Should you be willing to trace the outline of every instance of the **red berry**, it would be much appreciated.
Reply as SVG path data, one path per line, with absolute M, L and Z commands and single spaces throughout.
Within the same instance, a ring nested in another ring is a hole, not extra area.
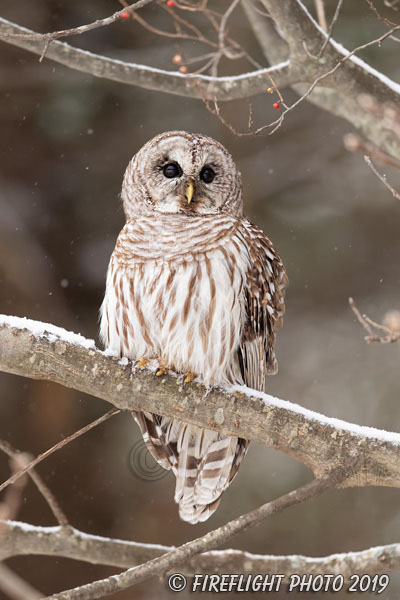
M 125 11 L 121 13 L 120 18 L 123 19 L 128 19 L 130 15 L 129 14 L 127 11 Z
M 186 66 L 182 66 L 179 68 L 179 72 L 183 74 L 185 74 L 189 71 L 188 70 Z
M 273 104 L 273 108 L 275 109 L 279 109 L 280 108 L 280 104 L 276 102 Z
M 180 64 L 182 61 L 182 56 L 178 54 L 177 54 L 173 56 L 172 62 L 175 64 Z
M 173 0 L 168 0 L 167 2 L 167 6 L 172 8 L 173 7 L 175 6 L 175 1 Z

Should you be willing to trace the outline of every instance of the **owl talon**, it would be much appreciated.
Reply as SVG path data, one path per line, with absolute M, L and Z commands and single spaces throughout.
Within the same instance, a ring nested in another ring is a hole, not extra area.
M 186 383 L 189 383 L 193 381 L 196 377 L 196 375 L 190 372 L 188 372 L 181 375 L 179 383 L 180 391 L 183 391 L 184 388 Z
M 189 383 L 193 381 L 196 377 L 196 375 L 190 372 L 188 372 L 184 374 L 184 383 Z
M 158 377 L 159 377 L 167 373 L 167 370 L 163 369 L 165 368 L 159 367 L 155 373 L 155 376 Z
M 144 357 L 140 357 L 136 362 L 134 366 L 135 366 L 135 370 L 137 368 L 141 369 L 146 367 L 149 364 L 150 360 Z
M 205 399 L 212 391 L 213 391 L 214 387 L 213 385 L 209 385 L 206 389 L 204 396 Z

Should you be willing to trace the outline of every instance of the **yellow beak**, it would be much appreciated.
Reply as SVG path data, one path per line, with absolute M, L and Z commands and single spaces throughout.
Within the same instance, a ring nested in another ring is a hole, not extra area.
M 186 184 L 185 195 L 189 205 L 193 197 L 194 191 L 194 185 L 192 181 L 190 181 Z

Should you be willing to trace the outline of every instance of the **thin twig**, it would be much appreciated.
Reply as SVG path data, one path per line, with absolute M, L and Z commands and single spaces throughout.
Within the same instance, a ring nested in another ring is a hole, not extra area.
M 231 54 L 225 46 L 225 41 L 224 43 L 226 25 L 229 18 L 241 0 L 233 0 L 221 19 L 218 37 L 219 46 L 220 50 L 223 54 L 229 58 L 232 58 Z
M 394 23 L 386 18 L 381 16 L 381 15 L 373 3 L 372 0 L 366 0 L 367 3 L 372 11 L 374 12 L 378 19 L 384 22 L 389 26 L 393 26 L 397 24 Z
M 332 36 L 333 31 L 335 24 L 338 20 L 343 0 L 338 0 L 338 1 L 335 12 L 330 24 L 329 29 L 327 32 L 327 36 L 317 56 L 320 58 L 322 57 L 327 46 Z
M 19 511 L 21 504 L 22 496 L 22 492 L 25 486 L 27 477 L 24 477 L 19 480 L 17 484 L 8 490 L 0 506 L 0 518 L 12 519 L 16 517 Z M 14 477 L 16 473 L 18 473 L 22 465 L 26 465 L 26 458 L 22 455 L 16 456 L 11 454 L 9 462 L 11 471 Z M 2 533 L 0 528 L 0 541 Z
M 38 456 L 0 485 L 0 492 L 13 483 L 43 460 L 72 441 L 108 419 L 112 416 L 120 412 L 121 409 L 113 408 L 102 416 L 65 438 Z
M 349 297 L 348 301 L 351 308 L 361 325 L 362 325 L 369 335 L 372 335 L 373 333 L 369 325 L 366 321 L 365 319 L 358 309 L 353 298 Z
M 345 479 L 348 473 L 341 467 L 324 479 L 317 479 L 266 504 L 218 528 L 159 557 L 117 575 L 53 595 L 46 600 L 74 600 L 80 598 L 87 600 L 93 600 L 121 590 L 129 588 L 155 575 L 161 575 L 199 553 L 215 548 L 227 542 L 237 535 L 260 523 L 268 517 L 285 509 L 299 504 L 332 488 Z
M 31 39 L 44 40 L 49 42 L 61 38 L 68 37 L 74 35 L 79 35 L 91 30 L 107 26 L 121 20 L 121 14 L 126 11 L 123 9 L 106 18 L 97 20 L 88 24 L 69 29 L 46 33 L 43 34 L 34 32 L 29 34 L 11 33 L 6 33 L 0 32 L 0 37 L 6 38 L 23 39 Z M 145 6 L 154 0 L 138 0 L 138 1 L 128 6 L 130 11 L 135 11 Z
M 0 589 L 10 598 L 14 600 L 40 600 L 44 595 L 34 588 L 13 571 L 4 563 L 0 563 Z
M 199 0 L 199 2 L 196 6 L 192 1 L 193 0 L 180 0 L 179 8 L 182 10 L 185 10 L 193 12 L 204 12 L 207 8 L 207 6 L 208 0 Z
M 384 5 L 396 11 L 400 9 L 399 8 L 400 0 L 384 0 Z
M 364 160 L 368 166 L 379 179 L 392 194 L 395 198 L 400 200 L 400 193 L 387 181 L 386 176 L 379 173 L 376 168 L 372 162 L 370 157 L 366 155 L 364 155 Z
M 394 311 L 396 320 L 397 329 L 388 327 L 385 325 L 379 324 L 372 320 L 365 314 L 361 314 L 355 304 L 354 299 L 350 297 L 349 302 L 351 308 L 360 323 L 367 332 L 368 334 L 364 338 L 367 343 L 378 342 L 383 344 L 394 343 L 400 340 L 400 313 Z M 382 336 L 374 334 L 372 328 L 375 328 L 384 332 L 388 335 Z
M 325 12 L 324 0 L 314 0 L 314 2 L 317 14 L 317 19 L 320 26 L 323 31 L 327 32 L 328 26 L 327 28 L 327 24 Z
M 362 152 L 371 156 L 379 163 L 383 165 L 395 168 L 400 169 L 400 160 L 393 157 L 382 151 L 369 141 L 365 140 L 357 134 L 353 133 L 347 133 L 343 138 L 343 142 L 346 149 L 351 152 Z
M 61 527 L 68 525 L 68 520 L 58 503 L 54 495 L 36 471 L 31 468 L 28 472 L 28 474 L 33 481 L 47 503 Z M 29 463 L 32 459 L 28 453 L 23 453 L 11 447 L 9 443 L 3 440 L 0 440 L 0 449 L 11 457 L 20 457 L 23 455 L 26 463 Z
M 177 33 L 174 33 L 159 29 L 154 26 L 150 24 L 142 17 L 135 13 L 134 19 L 144 28 L 154 34 L 163 37 L 178 39 L 195 41 L 203 43 L 210 46 L 214 48 L 218 48 L 218 44 L 207 38 L 196 28 L 196 35 L 181 32 Z

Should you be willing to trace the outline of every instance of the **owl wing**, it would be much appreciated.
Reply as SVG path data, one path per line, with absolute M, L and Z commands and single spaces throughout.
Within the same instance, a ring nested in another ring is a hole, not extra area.
M 249 265 L 245 277 L 243 287 L 245 317 L 242 336 L 238 351 L 238 360 L 244 384 L 254 389 L 263 391 L 265 374 L 273 374 L 277 372 L 277 363 L 274 350 L 276 329 L 281 326 L 285 309 L 284 300 L 285 289 L 288 282 L 286 272 L 280 257 L 269 239 L 262 230 L 246 220 L 241 227 L 240 233 L 248 253 Z

